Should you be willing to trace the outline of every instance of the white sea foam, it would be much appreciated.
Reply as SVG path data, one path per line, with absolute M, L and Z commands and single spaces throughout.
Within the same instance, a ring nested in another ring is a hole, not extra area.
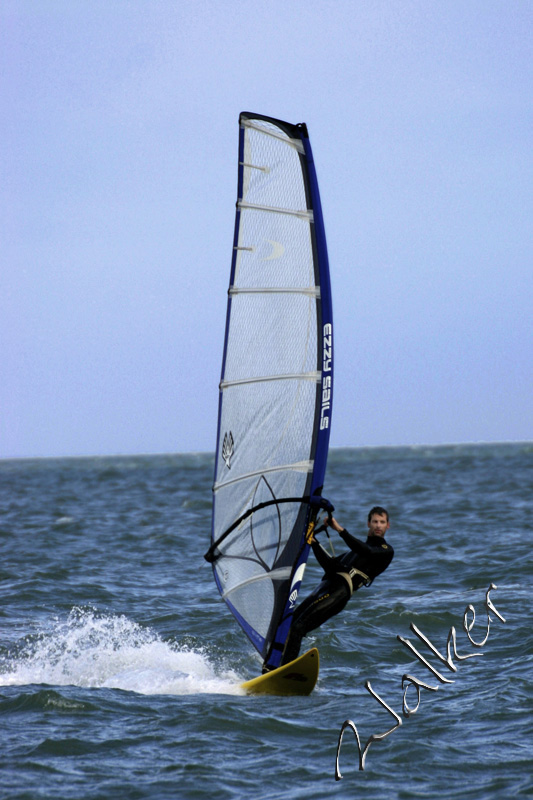
M 238 675 L 231 671 L 218 669 L 205 652 L 163 641 L 158 634 L 122 616 L 104 615 L 92 610 L 74 608 L 66 620 L 56 619 L 47 626 L 47 630 L 25 641 L 14 655 L 10 654 L 0 659 L 0 685 L 44 684 L 57 686 L 71 685 L 89 688 L 114 688 L 149 695 L 166 694 L 185 695 L 204 693 L 241 694 Z

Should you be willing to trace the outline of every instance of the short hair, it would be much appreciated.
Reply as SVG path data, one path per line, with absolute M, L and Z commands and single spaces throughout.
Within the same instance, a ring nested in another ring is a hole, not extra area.
M 384 508 L 380 506 L 374 506 L 370 511 L 368 515 L 368 522 L 370 522 L 373 515 L 385 515 L 388 523 L 389 521 L 389 515 L 388 511 Z

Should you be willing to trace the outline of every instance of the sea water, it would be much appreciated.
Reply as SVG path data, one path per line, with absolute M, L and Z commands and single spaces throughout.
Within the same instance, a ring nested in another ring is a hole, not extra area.
M 307 698 L 246 697 L 238 684 L 260 673 L 260 661 L 218 595 L 204 552 L 209 544 L 213 456 L 204 455 L 0 461 L 0 798 L 69 798 L 271 800 L 290 798 L 500 798 L 533 796 L 533 661 L 532 538 L 533 448 L 532 444 L 370 449 L 340 449 L 331 451 L 324 493 L 335 505 L 335 517 L 355 535 L 365 536 L 367 510 L 376 503 L 389 508 L 395 557 L 387 572 L 353 596 L 346 610 L 304 641 L 320 649 L 321 667 L 317 689 Z M 447 668 L 409 628 L 413 623 L 444 657 L 449 629 L 456 628 L 458 655 L 483 654 L 460 662 L 452 655 L 456 673 Z M 494 613 L 485 645 L 475 648 L 463 629 L 464 610 L 472 605 L 477 617 L 470 636 L 480 644 L 487 632 L 486 594 L 491 584 L 490 600 L 505 623 Z M 404 674 L 435 688 L 420 690 L 420 707 L 407 718 L 402 710 L 416 707 L 417 687 L 401 688 Z M 370 745 L 361 772 L 354 727 L 364 746 L 370 736 L 393 732 Z M 321 575 L 311 556 L 302 591 L 311 590 Z M 441 682 L 397 636 L 409 641 L 449 683 Z M 340 729 L 348 719 L 338 762 L 342 780 L 335 780 Z M 330 542 L 339 553 L 344 545 L 335 533 Z M 382 704 L 364 687 L 367 680 Z

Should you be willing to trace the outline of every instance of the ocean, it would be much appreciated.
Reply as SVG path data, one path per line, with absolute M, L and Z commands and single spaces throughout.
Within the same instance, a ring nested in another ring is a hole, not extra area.
M 345 610 L 304 641 L 320 649 L 321 669 L 316 691 L 304 699 L 243 696 L 239 683 L 260 673 L 260 660 L 220 598 L 203 555 L 209 544 L 213 455 L 205 454 L 0 461 L 0 731 L 0 797 L 4 800 L 54 799 L 183 800 L 256 800 L 348 798 L 382 799 L 456 798 L 478 800 L 533 796 L 533 617 L 531 544 L 533 536 L 533 443 L 331 450 L 323 494 L 335 504 L 335 516 L 353 535 L 365 536 L 367 512 L 375 503 L 389 508 L 395 558 L 386 572 L 353 596 Z M 450 629 L 455 628 L 458 656 L 480 654 L 460 661 L 451 649 L 453 672 L 419 637 L 423 635 L 445 659 Z M 302 591 L 311 590 L 322 574 L 311 557 Z M 370 737 L 390 733 L 371 742 L 360 771 L 355 729 L 363 747 Z M 491 624 L 487 636 L 487 595 L 490 585 Z M 339 553 L 343 541 L 332 533 L 332 543 Z M 337 760 L 340 730 L 348 719 Z

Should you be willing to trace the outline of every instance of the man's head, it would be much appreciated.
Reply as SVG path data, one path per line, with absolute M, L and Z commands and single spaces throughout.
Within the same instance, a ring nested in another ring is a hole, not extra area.
M 384 537 L 386 532 L 390 528 L 389 515 L 387 510 L 379 506 L 375 506 L 370 511 L 368 515 L 368 526 L 370 535 Z

